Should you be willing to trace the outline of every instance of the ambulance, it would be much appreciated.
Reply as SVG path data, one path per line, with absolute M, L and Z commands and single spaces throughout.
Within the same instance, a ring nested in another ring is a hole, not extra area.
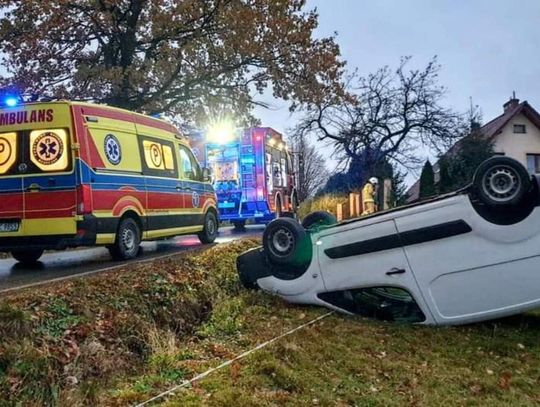
M 216 196 L 211 184 L 208 170 L 201 168 L 187 141 L 174 126 L 163 120 L 111 107 L 77 102 L 60 101 L 6 106 L 0 109 L 0 252 L 10 252 L 16 260 L 25 263 L 35 263 L 46 249 L 62 250 L 68 247 L 106 245 L 114 259 L 129 259 L 138 255 L 140 241 L 165 238 L 177 235 L 197 234 L 202 243 L 212 243 L 217 235 L 219 222 Z

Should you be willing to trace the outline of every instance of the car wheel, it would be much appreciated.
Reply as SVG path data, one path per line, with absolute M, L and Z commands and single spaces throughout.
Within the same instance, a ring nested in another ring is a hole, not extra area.
M 526 169 L 517 161 L 508 157 L 493 157 L 483 162 L 477 169 L 474 175 L 473 182 L 474 191 L 480 200 L 487 205 L 492 207 L 503 206 L 515 206 L 521 204 L 531 186 L 531 182 L 530 177 Z
M 108 248 L 114 260 L 128 260 L 136 257 L 138 253 L 141 239 L 141 233 L 138 223 L 133 219 L 128 217 L 122 219 L 119 224 L 114 244 Z
M 218 224 L 216 215 L 212 212 L 207 212 L 204 219 L 204 227 L 202 232 L 198 234 L 199 239 L 201 243 L 206 244 L 213 243 L 217 237 L 218 231 Z
M 15 250 L 11 251 L 12 256 L 19 262 L 23 264 L 35 264 L 42 255 L 44 251 L 43 249 L 24 249 L 20 250 Z
M 337 223 L 337 218 L 332 214 L 328 212 L 324 211 L 317 211 L 309 214 L 302 220 L 302 225 L 306 230 L 315 229 L 315 230 L 322 226 L 328 226 L 333 225 Z
M 300 266 L 311 263 L 312 251 L 311 239 L 305 230 L 296 220 L 289 218 L 276 219 L 269 223 L 264 232 L 263 237 L 263 246 L 270 261 L 275 264 L 282 265 L 290 264 L 291 265 Z

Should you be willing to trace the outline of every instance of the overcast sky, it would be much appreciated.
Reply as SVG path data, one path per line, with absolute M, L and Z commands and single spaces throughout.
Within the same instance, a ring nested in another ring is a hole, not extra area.
M 540 111 L 540 0 L 312 0 L 308 0 L 308 7 L 318 9 L 320 25 L 316 35 L 327 36 L 336 31 L 342 55 L 351 69 L 356 68 L 363 74 L 369 73 L 384 65 L 396 66 L 401 56 L 413 56 L 413 66 L 422 67 L 436 54 L 442 67 L 440 83 L 448 88 L 447 106 L 462 110 L 468 109 L 470 96 L 483 112 L 484 123 L 502 113 L 502 104 L 508 100 L 514 89 L 518 98 L 528 101 Z M 263 124 L 282 131 L 294 125 L 296 118 L 290 116 L 285 103 L 273 101 L 278 110 L 266 111 L 257 108 L 256 115 L 263 120 Z

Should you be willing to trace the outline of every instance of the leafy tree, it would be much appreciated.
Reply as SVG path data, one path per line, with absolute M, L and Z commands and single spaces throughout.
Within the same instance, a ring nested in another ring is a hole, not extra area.
M 343 64 L 339 59 L 339 49 L 333 37 L 314 39 L 313 33 L 319 23 L 316 10 L 305 10 L 305 0 L 59 0 L 3 0 L 0 9 L 0 55 L 9 76 L 1 78 L 0 85 L 16 87 L 31 96 L 98 101 L 137 111 L 178 114 L 187 119 L 201 122 L 209 111 L 218 111 L 225 105 L 228 111 L 243 116 L 256 104 L 253 91 L 261 93 L 270 86 L 274 96 L 291 101 L 291 110 L 302 104 L 318 103 L 342 92 L 340 82 Z
M 420 180 L 420 184 L 419 197 L 422 198 L 428 197 L 436 195 L 436 191 L 433 167 L 428 159 L 425 163 L 421 173 Z
M 321 196 L 326 194 L 341 195 L 347 194 L 352 191 L 349 180 L 349 174 L 341 172 L 337 172 L 329 177 L 325 185 L 317 191 L 316 196 Z
M 407 194 L 407 186 L 405 182 L 405 174 L 399 170 L 395 170 L 391 179 L 392 184 L 391 194 L 389 202 L 391 207 L 397 207 L 406 204 Z
M 473 134 L 462 139 L 445 155 L 440 158 L 439 165 L 441 169 L 440 173 L 439 192 L 444 193 L 456 190 L 465 186 L 471 182 L 477 167 L 485 160 L 493 156 L 493 142 L 484 138 L 477 134 Z
M 399 206 L 404 204 L 406 199 L 406 186 L 404 180 L 405 174 L 401 172 L 387 160 L 383 159 L 377 163 L 373 171 L 368 174 L 364 172 L 364 168 L 361 161 L 351 161 L 348 171 L 343 172 L 339 172 L 331 176 L 328 180 L 324 188 L 319 191 L 317 195 L 330 194 L 346 194 L 353 191 L 359 192 L 366 182 L 360 183 L 357 181 L 364 178 L 377 177 L 381 183 L 379 190 L 378 202 L 383 202 L 383 191 L 382 184 L 385 179 L 389 179 L 392 185 L 391 194 L 387 199 L 391 207 Z
M 315 134 L 319 140 L 327 140 L 333 143 L 339 158 L 356 169 L 353 173 L 355 184 L 363 184 L 370 175 L 375 173 L 378 163 L 385 162 L 405 168 L 416 168 L 420 163 L 417 152 L 420 145 L 430 147 L 437 151 L 444 151 L 456 140 L 465 134 L 466 123 L 462 115 L 440 106 L 446 90 L 438 84 L 438 73 L 440 68 L 435 58 L 422 70 L 408 70 L 406 66 L 410 58 L 404 58 L 396 70 L 385 67 L 366 77 L 350 76 L 347 88 L 348 96 L 344 101 L 326 100 L 309 108 L 305 117 L 299 126 L 299 131 Z

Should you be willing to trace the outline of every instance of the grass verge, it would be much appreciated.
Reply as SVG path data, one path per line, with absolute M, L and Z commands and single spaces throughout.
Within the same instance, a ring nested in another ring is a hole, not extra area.
M 0 391 L 1 405 L 131 405 L 144 400 L 327 311 L 315 308 L 291 306 L 268 294 L 243 290 L 237 281 L 234 264 L 237 254 L 257 244 L 254 239 L 216 247 L 193 255 L 184 255 L 93 277 L 11 295 L 0 302 Z M 540 401 L 540 343 L 540 316 L 533 314 L 465 327 L 439 328 L 382 323 L 338 315 L 333 315 L 249 356 L 158 403 L 167 406 L 239 406 L 326 405 L 330 406 L 444 405 L 537 405 Z

